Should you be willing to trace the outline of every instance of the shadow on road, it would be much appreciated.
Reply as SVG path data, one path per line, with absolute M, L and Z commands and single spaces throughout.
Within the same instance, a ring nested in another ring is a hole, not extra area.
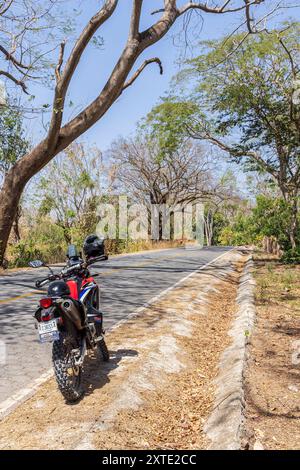
M 123 359 L 127 357 L 134 357 L 138 356 L 138 351 L 131 349 L 119 349 L 115 351 L 110 351 L 110 358 L 109 362 L 105 363 L 99 359 L 96 355 L 90 356 L 86 359 L 85 367 L 84 372 L 83 385 L 85 396 L 90 395 L 97 389 L 101 388 L 110 381 L 109 376 L 110 372 L 118 368 Z

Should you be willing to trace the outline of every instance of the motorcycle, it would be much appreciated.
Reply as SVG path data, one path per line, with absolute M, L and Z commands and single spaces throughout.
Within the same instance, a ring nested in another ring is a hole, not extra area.
M 51 268 L 40 260 L 31 261 L 29 265 L 34 268 L 47 267 L 51 273 L 45 279 L 37 280 L 35 284 L 38 289 L 49 283 L 47 295 L 40 299 L 39 306 L 34 315 L 38 331 L 40 342 L 52 342 L 52 359 L 56 380 L 60 391 L 67 402 L 74 402 L 80 399 L 84 392 L 82 386 L 84 360 L 90 351 L 96 352 L 104 361 L 109 361 L 109 353 L 104 339 L 103 316 L 99 308 L 100 299 L 99 288 L 94 278 L 98 275 L 91 275 L 88 267 L 95 263 L 107 259 L 107 256 L 102 253 L 97 256 L 86 256 L 85 262 L 78 254 L 74 245 L 70 245 L 67 254 L 68 262 L 61 272 L 55 274 Z

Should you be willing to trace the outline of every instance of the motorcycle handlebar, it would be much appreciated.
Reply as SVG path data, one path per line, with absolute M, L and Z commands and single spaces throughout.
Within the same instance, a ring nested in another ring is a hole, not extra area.
M 48 282 L 53 281 L 61 278 L 59 277 L 61 276 L 52 274 L 48 277 L 44 279 L 40 280 L 37 280 L 35 284 L 37 288 L 44 287 L 42 286 L 46 285 Z
M 79 263 L 77 264 L 72 266 L 68 268 L 66 268 L 61 271 L 61 275 L 63 276 L 67 276 L 72 273 L 72 272 L 77 270 L 82 269 L 85 267 L 85 263 Z
M 102 261 L 107 259 L 107 255 L 101 255 L 103 256 L 96 257 L 89 260 L 87 262 L 79 263 L 73 266 L 66 268 L 61 271 L 60 275 L 50 275 L 49 277 L 36 282 L 35 284 L 37 288 L 39 288 L 45 285 L 50 281 L 71 275 L 74 271 L 79 270 L 85 269 L 89 266 L 99 261 Z
M 103 261 L 108 259 L 108 256 L 104 255 L 102 255 L 91 259 L 87 261 L 87 264 L 88 266 L 93 264 L 99 261 Z
M 37 288 L 39 288 L 45 285 L 49 282 L 50 279 L 48 278 L 38 281 L 37 280 L 35 284 Z
M 96 257 L 89 260 L 85 262 L 81 263 L 79 263 L 68 268 L 66 268 L 61 271 L 61 275 L 64 276 L 66 276 L 70 274 L 74 271 L 78 270 L 85 269 L 89 266 L 99 261 L 102 261 L 107 259 L 107 256 L 103 255 L 102 256 Z

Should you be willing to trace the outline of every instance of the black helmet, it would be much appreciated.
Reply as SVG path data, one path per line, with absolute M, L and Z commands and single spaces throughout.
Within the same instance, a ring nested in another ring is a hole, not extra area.
M 70 295 L 70 291 L 69 287 L 66 282 L 65 282 L 61 280 L 59 280 L 51 282 L 48 288 L 48 296 L 56 298 L 65 297 Z
M 83 249 L 85 255 L 87 259 L 102 256 L 104 255 L 104 240 L 99 238 L 97 235 L 89 235 L 85 240 L 84 242 Z

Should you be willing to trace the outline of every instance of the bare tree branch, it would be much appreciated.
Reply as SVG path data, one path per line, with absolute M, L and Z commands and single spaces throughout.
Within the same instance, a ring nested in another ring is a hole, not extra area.
M 6 71 L 2 70 L 0 70 L 0 75 L 2 75 L 6 77 L 17 85 L 21 87 L 24 93 L 29 94 L 27 90 L 27 88 L 25 84 L 22 80 L 19 80 L 16 78 L 10 73 Z
M 144 61 L 144 62 L 138 69 L 134 74 L 124 85 L 122 89 L 121 93 L 127 88 L 133 84 L 134 82 L 142 72 L 149 64 L 153 63 L 157 63 L 159 67 L 161 76 L 163 73 L 163 67 L 160 59 L 156 57 L 156 58 L 149 59 Z
M 142 8 L 143 0 L 133 0 L 133 4 L 132 13 L 130 24 L 130 30 L 129 37 L 132 39 L 137 39 L 138 37 L 139 32 L 139 28 L 141 13 Z
M 12 4 L 14 0 L 10 0 L 7 2 L 5 1 L 1 4 L 0 9 L 0 16 L 2 16 L 8 11 Z
M 30 68 L 30 65 L 23 64 L 23 63 L 18 60 L 1 45 L 0 46 L 0 50 L 4 55 L 6 59 L 15 65 L 21 68 L 27 69 Z
M 118 0 L 106 0 L 106 2 L 98 13 L 92 17 L 80 35 L 75 44 L 72 50 L 61 77 L 61 83 L 60 85 L 62 90 L 67 90 L 69 84 L 73 74 L 80 60 L 85 49 L 96 32 L 102 24 L 108 20 L 108 19 L 113 13 L 118 3 Z
M 71 52 L 64 69 L 61 73 L 61 69 L 64 50 L 64 46 L 61 47 L 61 53 L 56 70 L 59 74 L 55 91 L 53 106 L 53 111 L 47 138 L 48 142 L 51 142 L 51 146 L 55 148 L 58 139 L 62 121 L 65 98 L 71 79 L 84 51 L 97 30 L 113 13 L 119 0 L 106 0 L 106 2 L 98 13 L 93 16 L 84 29 L 77 40 Z
M 261 3 L 262 0 L 257 0 L 249 1 L 247 6 L 243 5 L 238 7 L 227 8 L 233 0 L 226 0 L 224 4 L 222 6 L 218 7 L 210 7 L 206 4 L 208 3 L 189 2 L 181 8 L 179 10 L 180 15 L 181 15 L 187 12 L 188 10 L 193 9 L 198 9 L 204 12 L 209 13 L 220 14 L 236 12 L 243 10 L 249 6 Z
M 63 62 L 64 53 L 65 47 L 65 42 L 62 42 L 60 46 L 60 53 L 58 62 L 55 70 L 56 78 L 57 83 L 58 83 L 61 77 L 61 69 Z

